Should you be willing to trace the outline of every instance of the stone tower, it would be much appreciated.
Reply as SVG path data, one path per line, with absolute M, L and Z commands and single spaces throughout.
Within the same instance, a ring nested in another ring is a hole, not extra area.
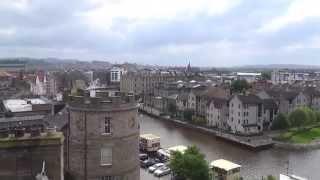
M 98 97 L 80 96 L 73 96 L 69 97 L 68 105 L 69 113 L 69 131 L 67 139 L 67 167 L 71 175 L 78 180 L 140 180 L 139 153 L 139 123 L 137 119 L 137 106 L 133 96 L 129 96 L 121 93 L 116 93 L 111 96 L 106 93 L 99 93 Z

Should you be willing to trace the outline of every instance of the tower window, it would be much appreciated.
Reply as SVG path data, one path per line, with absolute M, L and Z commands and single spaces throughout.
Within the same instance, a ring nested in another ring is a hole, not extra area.
M 112 148 L 110 147 L 104 147 L 106 148 L 102 148 L 101 151 L 101 163 L 100 161 L 101 166 L 107 166 L 112 165 Z
M 111 117 L 105 117 L 104 121 L 103 130 L 103 134 L 111 134 Z

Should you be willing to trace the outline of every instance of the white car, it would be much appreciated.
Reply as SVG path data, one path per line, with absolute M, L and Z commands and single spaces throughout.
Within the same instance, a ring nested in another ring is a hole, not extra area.
M 155 169 L 154 175 L 158 177 L 161 177 L 167 175 L 171 173 L 171 169 L 170 168 L 166 166 L 162 166 L 162 167 L 156 170 Z
M 149 167 L 148 169 L 150 173 L 152 173 L 158 169 L 165 165 L 166 164 L 160 163 L 156 163 L 158 164 L 154 164 L 154 165 Z

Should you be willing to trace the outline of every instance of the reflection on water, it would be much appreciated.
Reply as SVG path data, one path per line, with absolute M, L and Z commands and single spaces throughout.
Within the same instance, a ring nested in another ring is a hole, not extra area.
M 281 173 L 287 173 L 288 163 L 289 161 L 289 172 L 298 175 L 306 177 L 312 180 L 320 180 L 320 150 L 300 151 L 291 151 L 276 149 L 272 149 L 256 152 L 247 149 L 216 138 L 212 136 L 204 134 L 185 128 L 179 127 L 169 122 L 164 122 L 161 120 L 155 119 L 143 114 L 139 115 L 140 123 L 141 133 L 152 133 L 161 136 L 161 143 L 162 147 L 168 147 L 176 145 L 196 145 L 205 154 L 208 161 L 210 161 L 221 158 L 229 160 L 242 165 L 241 173 L 244 178 L 249 180 L 254 179 L 261 179 L 261 176 L 271 174 L 277 176 Z M 147 180 L 147 177 L 142 171 L 141 176 L 141 180 Z

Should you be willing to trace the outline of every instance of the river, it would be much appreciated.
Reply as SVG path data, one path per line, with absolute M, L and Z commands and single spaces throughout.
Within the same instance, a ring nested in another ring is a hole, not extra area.
M 146 133 L 152 133 L 161 136 L 161 146 L 164 148 L 177 145 L 195 145 L 199 148 L 201 152 L 205 154 L 206 158 L 209 162 L 218 159 L 224 159 L 229 160 L 241 165 L 241 174 L 245 180 L 261 180 L 261 176 L 265 176 L 271 174 L 278 177 L 280 173 L 286 173 L 289 169 L 289 173 L 308 178 L 310 180 L 320 180 L 320 150 L 289 151 L 275 148 L 256 152 L 240 146 L 218 139 L 213 136 L 201 133 L 196 131 L 181 127 L 179 127 L 172 123 L 158 119 L 153 118 L 146 115 L 139 114 L 140 124 L 140 130 L 141 134 Z M 153 179 L 152 176 L 145 171 L 141 169 L 141 180 L 149 180 Z M 160 179 L 169 179 L 168 177 Z

